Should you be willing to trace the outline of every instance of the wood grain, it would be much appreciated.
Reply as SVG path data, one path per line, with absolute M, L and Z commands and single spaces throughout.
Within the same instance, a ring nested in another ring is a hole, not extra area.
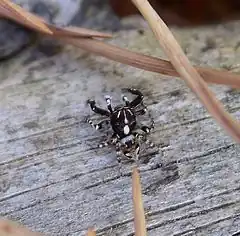
M 104 139 L 106 133 L 93 130 L 85 121 L 87 115 L 92 114 L 86 104 L 87 98 L 95 98 L 100 106 L 105 106 L 103 95 L 110 94 L 113 98 L 113 104 L 121 103 L 121 87 L 134 87 L 142 90 L 145 96 L 145 100 L 155 119 L 156 127 L 150 138 L 159 146 L 159 153 L 155 154 L 149 149 L 147 153 L 152 155 L 148 163 L 139 165 L 144 205 L 146 214 L 147 234 L 151 236 L 158 235 L 166 236 L 173 235 L 231 235 L 239 230 L 240 217 L 239 164 L 239 149 L 214 121 L 181 80 L 171 80 L 164 78 L 156 80 L 157 74 L 143 71 L 88 54 L 75 48 L 68 47 L 64 52 L 51 58 L 44 58 L 29 62 L 31 57 L 31 51 L 10 62 L 0 65 L 0 212 L 0 216 L 21 222 L 32 230 L 52 235 L 71 236 L 86 235 L 88 227 L 94 227 L 97 231 L 97 235 L 118 235 L 129 236 L 134 234 L 134 229 L 131 178 L 132 164 L 118 165 L 114 148 L 108 147 L 99 150 L 96 145 Z M 156 54 L 162 55 L 162 51 L 157 51 L 151 34 L 140 35 L 131 31 L 119 33 L 118 39 L 113 39 L 113 43 L 134 48 L 147 48 Z M 220 86 L 211 86 L 213 90 L 231 113 L 238 117 L 240 104 L 239 91 Z M 237 39 L 229 41 L 228 29 L 220 26 L 216 31 L 220 43 L 215 50 L 221 51 L 225 61 L 232 56 L 222 49 L 222 41 L 226 42 L 226 47 L 233 47 Z M 203 61 L 211 56 L 211 64 L 217 64 L 221 61 L 210 52 L 206 53 L 192 50 L 190 55 L 193 62 Z M 190 47 L 193 37 L 189 36 L 186 43 L 186 33 L 175 30 L 176 36 Z M 213 31 L 209 28 L 205 28 L 204 33 Z

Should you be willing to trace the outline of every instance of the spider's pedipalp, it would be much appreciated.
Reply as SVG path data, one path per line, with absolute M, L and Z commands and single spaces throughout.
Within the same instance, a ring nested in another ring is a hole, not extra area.
M 94 128 L 97 130 L 98 130 L 102 129 L 103 125 L 104 124 L 108 125 L 109 124 L 109 120 L 104 120 L 98 123 L 94 124 L 92 120 L 89 118 L 87 118 L 87 123 L 88 123 Z
M 127 91 L 135 95 L 137 95 L 137 96 L 134 100 L 129 103 L 129 107 L 134 108 L 138 106 L 138 105 L 142 103 L 144 97 L 143 95 L 139 90 L 131 88 L 124 88 L 123 91 Z
M 111 103 L 112 98 L 108 95 L 106 95 L 105 98 L 107 105 L 107 107 L 111 114 L 113 111 Z
M 130 103 L 126 95 L 123 94 L 122 97 L 123 102 L 125 102 L 125 105 L 128 106 L 129 106 Z

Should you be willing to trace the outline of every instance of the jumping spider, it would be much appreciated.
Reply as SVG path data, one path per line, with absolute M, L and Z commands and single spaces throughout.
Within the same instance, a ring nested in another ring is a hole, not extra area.
M 111 103 L 111 97 L 106 94 L 105 98 L 108 110 L 105 110 L 101 108 L 96 106 L 96 102 L 93 100 L 89 100 L 87 101 L 91 108 L 94 112 L 108 118 L 96 124 L 95 125 L 91 119 L 87 119 L 88 123 L 97 130 L 102 129 L 104 123 L 111 125 L 113 132 L 111 139 L 99 145 L 99 147 L 107 146 L 111 144 L 115 145 L 117 153 L 118 161 L 121 161 L 120 157 L 122 153 L 127 159 L 132 160 L 138 160 L 140 149 L 140 144 L 143 142 L 152 146 L 154 145 L 145 137 L 154 127 L 154 122 L 149 113 L 149 117 L 151 118 L 151 126 L 139 125 L 137 122 L 136 117 L 139 115 L 144 115 L 147 111 L 146 107 L 143 103 L 143 94 L 139 91 L 135 89 L 129 88 L 122 89 L 137 96 L 133 101 L 129 101 L 125 95 L 122 95 L 122 99 L 125 105 L 118 105 L 113 110 Z M 134 150 L 135 158 L 130 154 L 131 150 Z

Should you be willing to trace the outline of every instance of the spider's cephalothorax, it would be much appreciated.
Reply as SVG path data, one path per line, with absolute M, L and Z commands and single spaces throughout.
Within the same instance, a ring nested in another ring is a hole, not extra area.
M 125 106 L 126 107 L 119 107 L 115 108 L 110 117 L 110 121 L 113 131 L 118 135 L 120 139 L 123 139 L 125 137 L 130 135 L 136 126 L 136 117 L 133 110 L 129 107 Z
M 149 143 L 149 141 L 141 134 L 137 131 L 137 127 L 146 134 L 150 132 L 151 129 L 153 129 L 154 125 L 153 119 L 150 127 L 142 125 L 137 124 L 136 118 L 138 115 L 142 115 L 146 113 L 146 106 L 143 105 L 143 96 L 141 92 L 135 89 L 124 89 L 133 94 L 138 96 L 134 100 L 130 102 L 127 97 L 123 94 L 122 98 L 125 103 L 124 105 L 120 105 L 112 109 L 111 100 L 111 96 L 105 96 L 106 101 L 108 110 L 105 110 L 96 106 L 95 100 L 88 100 L 88 103 L 94 112 L 107 117 L 108 118 L 97 124 L 93 124 L 92 120 L 88 119 L 88 123 L 89 123 L 96 129 L 101 129 L 104 122 L 105 123 L 110 123 L 113 133 L 111 140 L 99 145 L 100 147 L 109 145 L 110 144 L 115 144 L 116 146 L 118 156 L 122 153 L 127 157 L 131 159 L 133 157 L 130 153 L 133 148 L 135 151 L 135 158 L 137 159 L 139 154 L 140 148 L 140 141 L 144 140 Z

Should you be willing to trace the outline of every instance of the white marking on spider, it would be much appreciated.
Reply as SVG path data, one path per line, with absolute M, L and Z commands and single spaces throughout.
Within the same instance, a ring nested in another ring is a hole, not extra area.
M 127 119 L 125 110 L 123 110 L 124 116 L 124 123 L 127 124 L 128 124 L 128 120 Z
M 140 147 L 138 146 L 135 151 L 136 151 L 136 155 L 139 155 L 140 149 Z
M 132 111 L 129 109 L 127 110 L 130 115 L 133 115 Z
M 117 115 L 117 118 L 119 118 L 121 114 L 121 111 L 119 111 Z
M 110 105 L 111 103 L 111 98 L 108 94 L 107 96 L 106 94 L 105 99 L 107 103 L 107 105 Z
M 127 97 L 128 96 L 122 95 L 122 100 L 126 102 L 127 101 L 129 101 Z
M 128 125 L 125 125 L 124 128 L 124 134 L 127 135 L 129 134 L 130 130 Z

